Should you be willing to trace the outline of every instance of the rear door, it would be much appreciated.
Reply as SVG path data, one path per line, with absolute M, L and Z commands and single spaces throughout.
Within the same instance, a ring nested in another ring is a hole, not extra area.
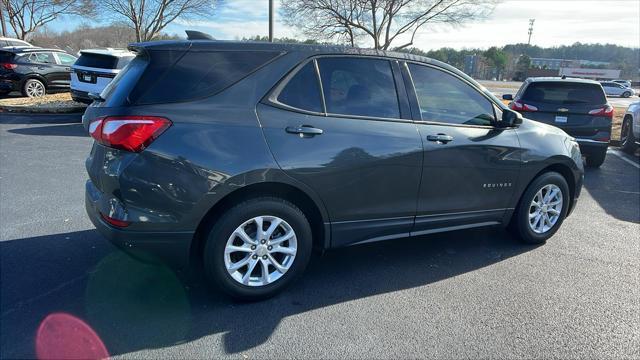
M 71 80 L 71 67 L 77 59 L 75 57 L 68 54 L 62 53 L 53 53 L 57 60 L 57 68 L 58 72 L 57 77 L 58 75 L 57 83 L 60 86 L 69 87 Z
M 593 137 L 599 132 L 606 131 L 611 124 L 611 119 L 607 117 L 589 114 L 595 110 L 608 106 L 606 97 L 601 86 L 594 83 L 588 83 L 565 81 L 553 81 L 545 82 L 531 82 L 524 91 L 520 98 L 515 101 L 523 108 L 514 108 L 514 110 L 521 111 L 526 118 L 550 124 L 565 130 L 568 134 L 578 137 Z
M 57 87 L 64 86 L 64 80 L 60 70 L 60 68 L 52 52 L 34 52 L 29 55 L 30 68 L 31 72 L 38 74 L 46 79 L 48 87 Z
M 379 58 L 332 56 L 311 60 L 300 66 L 279 85 L 264 104 L 259 104 L 258 113 L 267 141 L 279 166 L 289 175 L 307 185 L 321 197 L 329 213 L 332 225 L 332 245 L 337 246 L 371 240 L 407 236 L 412 228 L 421 173 L 422 145 L 416 126 L 410 119 L 408 105 L 397 62 Z

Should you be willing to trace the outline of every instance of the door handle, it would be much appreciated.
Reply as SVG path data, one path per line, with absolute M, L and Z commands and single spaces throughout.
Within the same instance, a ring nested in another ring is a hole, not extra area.
M 320 135 L 323 134 L 323 130 L 309 125 L 302 125 L 300 126 L 292 126 L 288 127 L 285 129 L 287 133 L 295 134 L 299 134 L 301 138 L 302 137 L 312 137 L 316 135 Z
M 452 136 L 440 133 L 439 134 L 433 135 L 428 135 L 427 138 L 428 141 L 439 142 L 437 143 L 445 144 L 453 140 Z

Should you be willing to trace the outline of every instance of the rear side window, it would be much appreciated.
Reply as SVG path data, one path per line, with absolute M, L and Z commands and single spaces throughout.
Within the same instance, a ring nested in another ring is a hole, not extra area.
M 386 60 L 349 57 L 331 57 L 327 58 L 321 58 L 317 60 L 319 66 L 324 96 L 328 113 L 350 115 L 389 118 L 400 118 L 399 106 L 394 79 L 390 63 Z
M 81 53 L 81 55 L 75 64 L 75 65 L 80 66 L 93 68 L 106 69 L 115 69 L 118 62 L 118 58 L 110 55 L 89 53 Z
M 606 104 L 606 98 L 601 86 L 596 84 L 564 82 L 532 82 L 526 89 L 522 96 L 522 101 L 533 102 L 539 102 L 562 105 L 563 104 Z
M 167 67 L 156 62 L 156 58 L 153 56 L 145 74 L 130 97 L 131 102 L 145 104 L 187 101 L 212 95 L 221 91 L 240 80 L 261 66 L 279 55 L 279 52 L 256 51 L 190 51 L 178 59 L 173 66 Z
M 76 58 L 70 55 L 62 53 L 57 53 L 57 55 L 62 65 L 73 65 L 76 60 Z
M 278 96 L 278 102 L 296 108 L 309 111 L 322 112 L 321 97 L 318 80 L 316 74 L 313 62 L 309 62 L 299 71 L 293 76 L 282 90 Z
M 495 121 L 494 108 L 493 104 L 474 88 L 458 78 L 443 71 L 421 65 L 409 64 L 409 66 L 420 108 L 422 119 L 426 121 L 432 121 L 456 124 L 490 126 Z
M 31 62 L 38 63 L 56 64 L 55 58 L 54 57 L 52 53 L 48 52 L 44 52 L 40 53 L 32 53 L 29 58 Z

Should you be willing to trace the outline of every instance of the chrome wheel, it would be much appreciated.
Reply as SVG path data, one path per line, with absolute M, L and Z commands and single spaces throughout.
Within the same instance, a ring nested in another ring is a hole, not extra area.
M 226 242 L 224 254 L 224 261 L 227 272 L 238 283 L 249 286 L 263 286 L 275 282 L 289 270 L 294 262 L 297 250 L 297 239 L 293 228 L 283 219 L 273 216 L 257 216 L 239 225 Z
M 26 86 L 25 90 L 28 97 L 40 97 L 44 95 L 45 93 L 45 89 L 44 84 L 43 84 L 39 81 L 28 81 L 26 85 Z
M 537 192 L 532 201 L 529 208 L 529 226 L 536 234 L 543 234 L 553 228 L 560 218 L 563 204 L 563 197 L 561 189 L 557 186 L 553 184 L 548 184 L 543 187 Z

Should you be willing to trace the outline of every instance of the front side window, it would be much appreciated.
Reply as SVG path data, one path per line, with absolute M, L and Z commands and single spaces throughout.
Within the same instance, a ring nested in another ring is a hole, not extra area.
M 426 66 L 409 64 L 409 68 L 411 73 L 423 120 L 456 124 L 492 126 L 495 120 L 495 116 L 492 103 L 472 87 L 463 81 L 443 71 Z
M 76 60 L 76 58 L 70 55 L 62 53 L 57 53 L 57 55 L 62 65 L 73 65 Z
M 326 107 L 328 113 L 337 114 L 389 118 L 400 118 L 399 105 L 394 79 L 390 63 L 386 60 L 349 57 L 330 57 L 317 59 L 320 72 Z
M 296 108 L 309 111 L 318 112 L 322 112 L 321 97 L 318 81 L 313 62 L 308 62 L 304 67 L 293 76 L 279 94 L 277 100 L 281 103 Z

